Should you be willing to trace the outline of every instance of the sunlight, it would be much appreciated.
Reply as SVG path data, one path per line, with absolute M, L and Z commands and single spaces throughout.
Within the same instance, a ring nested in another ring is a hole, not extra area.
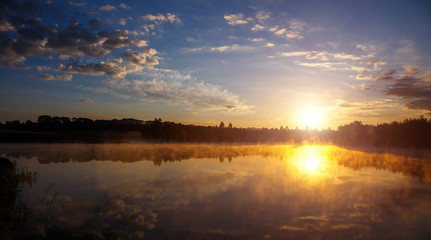
M 327 150 L 326 147 L 316 146 L 303 146 L 305 147 L 298 148 L 293 159 L 294 159 L 294 163 L 302 176 L 304 174 L 310 177 L 311 175 L 314 178 L 319 175 L 324 175 L 327 163 L 325 151 Z
M 305 160 L 303 165 L 305 170 L 309 173 L 314 174 L 319 168 L 321 163 L 320 163 L 319 159 L 313 156 L 310 156 L 306 159 Z
M 304 111 L 303 111 L 301 115 L 301 121 L 304 125 L 306 127 L 313 128 L 317 128 L 322 123 L 323 119 L 323 117 L 321 111 L 317 109 L 308 109 Z

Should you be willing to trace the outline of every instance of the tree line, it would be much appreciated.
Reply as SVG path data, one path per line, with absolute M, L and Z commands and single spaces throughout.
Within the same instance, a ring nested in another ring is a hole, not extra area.
M 128 132 L 139 132 L 137 140 L 152 142 L 175 142 L 206 143 L 267 143 L 300 144 L 305 142 L 357 147 L 369 146 L 384 147 L 431 148 L 431 120 L 423 117 L 409 119 L 399 122 L 386 123 L 374 125 L 364 124 L 359 121 L 340 126 L 336 130 L 328 129 L 323 130 L 297 129 L 291 129 L 287 127 L 273 128 L 238 128 L 229 123 L 227 127 L 223 121 L 218 126 L 207 126 L 187 125 L 180 123 L 165 121 L 159 118 L 150 121 L 146 121 L 129 118 L 106 120 L 95 120 L 84 118 L 52 117 L 48 115 L 42 115 L 34 122 L 29 120 L 22 122 L 15 120 L 0 124 L 0 141 L 5 142 L 103 142 L 127 140 L 127 136 L 121 133 Z

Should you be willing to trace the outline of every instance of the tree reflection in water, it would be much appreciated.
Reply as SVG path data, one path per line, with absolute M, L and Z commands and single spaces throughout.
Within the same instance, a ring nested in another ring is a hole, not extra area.
M 57 229 L 56 236 L 75 238 L 90 237 L 94 239 L 138 239 L 142 237 L 150 239 L 289 239 L 349 239 L 353 238 L 372 239 L 405 239 L 409 238 L 428 239 L 431 227 L 431 160 L 429 152 L 372 149 L 367 151 L 350 150 L 332 146 L 230 145 L 128 144 L 44 144 L 18 145 L 0 145 L 0 152 L 25 164 L 31 161 L 35 168 L 45 170 L 39 173 L 49 179 L 40 182 L 55 181 L 58 194 L 52 207 L 52 211 Z M 37 218 L 33 217 L 33 235 L 40 228 Z M 46 206 L 36 205 L 37 211 L 46 211 Z

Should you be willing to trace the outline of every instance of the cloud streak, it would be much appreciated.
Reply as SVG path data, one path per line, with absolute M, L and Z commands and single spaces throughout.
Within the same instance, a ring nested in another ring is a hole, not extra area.
M 106 81 L 106 86 L 101 88 L 95 87 L 91 87 L 85 88 L 88 90 L 115 95 L 125 98 L 132 98 L 149 102 L 161 102 L 173 105 L 184 105 L 190 107 L 190 109 L 204 111 L 221 111 L 234 114 L 244 114 L 251 113 L 253 107 L 245 104 L 238 96 L 220 86 L 204 82 L 190 76 L 182 74 L 176 71 L 170 72 L 148 72 L 136 74 L 136 80 L 114 80 Z

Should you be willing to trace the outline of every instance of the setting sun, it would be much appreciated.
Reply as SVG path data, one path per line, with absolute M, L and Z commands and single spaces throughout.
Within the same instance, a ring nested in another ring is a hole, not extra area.
M 321 111 L 317 109 L 308 109 L 301 113 L 301 120 L 302 124 L 306 127 L 312 128 L 316 128 L 320 126 L 322 124 L 323 118 Z

